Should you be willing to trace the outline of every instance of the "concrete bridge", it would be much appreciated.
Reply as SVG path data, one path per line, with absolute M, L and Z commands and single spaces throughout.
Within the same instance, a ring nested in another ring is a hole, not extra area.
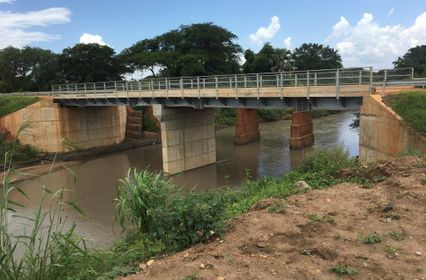
M 293 108 L 290 148 L 297 149 L 313 145 L 314 140 L 311 110 L 358 110 L 363 103 L 363 99 L 376 92 L 383 92 L 391 87 L 413 85 L 426 82 L 413 79 L 413 69 L 397 69 L 376 71 L 372 68 L 358 68 L 246 74 L 191 77 L 163 78 L 144 79 L 139 81 L 124 81 L 89 83 L 71 83 L 52 86 L 52 90 L 49 94 L 58 105 L 64 110 L 66 118 L 57 117 L 62 121 L 72 115 L 80 129 L 90 126 L 94 122 L 98 123 L 97 128 L 90 130 L 109 138 L 106 131 L 111 126 L 105 122 L 111 119 L 117 122 L 110 114 L 121 114 L 117 119 L 123 120 L 122 111 L 101 109 L 128 106 L 152 106 L 156 118 L 160 121 L 164 172 L 174 174 L 216 162 L 216 154 L 214 116 L 214 108 L 238 108 L 237 115 L 235 144 L 243 144 L 258 141 L 260 137 L 257 108 Z M 78 131 L 72 132 L 68 123 L 60 125 L 68 128 L 68 135 L 78 134 Z M 105 119 L 99 120 L 98 110 L 106 111 Z M 78 116 L 90 116 L 80 120 Z M 91 140 L 95 139 L 97 135 L 91 135 Z

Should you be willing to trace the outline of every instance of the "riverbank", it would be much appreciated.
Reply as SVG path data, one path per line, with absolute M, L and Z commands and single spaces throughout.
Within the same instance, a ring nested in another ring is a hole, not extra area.
M 37 153 L 39 152 L 33 150 L 33 156 L 30 158 L 25 158 L 21 160 L 18 159 L 14 165 L 15 173 L 13 177 L 14 182 L 25 180 L 33 177 L 42 175 L 52 171 L 73 166 L 78 165 L 102 155 L 107 155 L 131 149 L 154 145 L 160 143 L 160 138 L 150 133 L 150 137 L 139 140 L 126 140 L 122 143 L 108 146 L 90 149 L 91 150 L 76 151 L 60 154 Z M 3 180 L 4 173 L 0 171 L 0 180 Z M 0 169 L 4 171 L 4 165 L 0 162 Z
M 249 212 L 232 221 L 225 236 L 213 239 L 206 243 L 197 245 L 171 256 L 162 255 L 140 264 L 140 273 L 124 278 L 128 280 L 151 279 L 249 279 L 253 278 L 272 279 L 333 279 L 346 276 L 352 279 L 426 279 L 426 247 L 424 237 L 426 230 L 426 160 L 413 157 L 405 157 L 392 161 L 379 163 L 372 169 L 375 175 L 382 177 L 382 181 L 368 186 L 346 182 L 338 184 L 325 190 L 318 189 L 305 191 L 287 198 L 270 198 L 256 203 Z M 343 177 L 352 171 L 348 169 L 340 173 Z

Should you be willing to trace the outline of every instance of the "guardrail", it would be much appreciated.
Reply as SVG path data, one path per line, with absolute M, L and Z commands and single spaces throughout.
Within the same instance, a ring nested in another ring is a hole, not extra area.
M 77 94 L 82 97 L 100 93 L 108 96 L 109 93 L 114 93 L 117 97 L 117 93 L 139 92 L 141 96 L 150 96 L 155 97 L 160 90 L 168 98 L 168 91 L 180 91 L 180 96 L 185 97 L 185 90 L 195 90 L 199 93 L 198 96 L 201 97 L 201 92 L 206 90 L 219 92 L 218 91 L 224 89 L 230 89 L 234 90 L 237 97 L 239 90 L 246 89 L 255 89 L 258 93 L 265 88 L 279 88 L 278 94 L 282 99 L 284 89 L 289 88 L 306 87 L 306 96 L 309 98 L 310 87 L 334 86 L 337 98 L 339 95 L 339 89 L 341 86 L 350 85 L 368 86 L 370 94 L 373 87 L 382 87 L 383 92 L 387 85 L 424 85 L 425 81 L 418 81 L 415 83 L 413 68 L 384 69 L 375 71 L 372 67 L 358 67 L 356 68 L 349 68 L 317 70 L 261 73 L 205 76 L 185 77 L 146 78 L 141 80 L 123 81 L 110 81 L 90 83 L 69 83 L 57 85 L 53 85 L 51 92 L 35 92 L 13 93 L 11 95 L 45 96 L 64 97 L 68 94 Z

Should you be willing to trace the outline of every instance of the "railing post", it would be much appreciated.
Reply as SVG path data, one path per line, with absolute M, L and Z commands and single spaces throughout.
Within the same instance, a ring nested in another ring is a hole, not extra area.
M 279 85 L 279 76 L 277 73 L 276 78 L 276 86 L 278 89 Z
M 259 99 L 260 92 L 259 85 L 259 75 L 260 74 L 256 73 L 256 80 L 257 94 L 257 99 Z
M 165 80 L 166 84 L 166 98 L 168 98 L 169 84 L 168 78 L 166 76 Z
M 244 74 L 244 88 L 247 88 L 247 78 Z
M 139 99 L 141 99 L 142 95 L 141 96 L 142 90 L 142 88 L 140 80 L 138 80 L 138 84 L 139 94 Z
M 191 78 L 191 83 L 190 81 L 191 89 L 193 89 L 193 78 Z
M 340 72 L 338 68 L 336 71 L 336 98 L 339 99 L 340 93 Z
M 361 87 L 362 83 L 362 70 L 360 70 L 359 73 L 359 84 Z
M 280 91 L 280 98 L 283 99 L 283 74 L 284 73 L 280 72 L 280 88 L 281 86 Z
M 297 87 L 298 83 L 298 77 L 296 73 L 295 75 L 295 87 Z
M 387 79 L 387 69 L 385 69 L 384 72 L 384 77 L 382 87 L 382 95 L 385 91 Z
M 106 87 L 106 82 L 103 82 L 104 89 L 104 93 L 105 99 L 107 98 Z
M 129 99 L 129 94 L 128 83 L 129 82 L 125 81 L 125 87 L 127 99 Z
M 197 83 L 198 95 L 199 100 L 200 98 L 200 81 L 198 75 L 197 78 Z
M 205 91 L 206 87 L 205 78 L 203 78 L 203 88 Z
M 154 83 L 152 79 L 150 81 L 150 86 L 152 94 L 152 98 L 154 98 Z
M 238 99 L 238 79 L 236 74 L 235 76 L 235 87 L 236 99 Z
M 315 73 L 314 76 L 314 86 L 317 86 L 317 73 Z
M 181 76 L 180 80 L 180 84 L 181 94 L 182 100 L 184 98 L 184 94 L 183 83 L 183 79 Z
M 216 95 L 216 99 L 218 99 L 218 79 L 216 75 L 215 78 L 215 85 Z
M 85 82 L 84 84 L 84 93 L 85 97 L 87 93 L 87 87 Z
M 306 74 L 307 78 L 307 99 L 311 98 L 310 97 L 310 74 L 309 69 Z
M 412 67 L 411 70 L 411 80 L 415 79 L 414 78 L 414 67 Z
M 374 68 L 370 67 L 369 80 L 369 93 L 372 94 L 372 92 L 373 86 L 372 88 L 373 82 L 373 69 Z

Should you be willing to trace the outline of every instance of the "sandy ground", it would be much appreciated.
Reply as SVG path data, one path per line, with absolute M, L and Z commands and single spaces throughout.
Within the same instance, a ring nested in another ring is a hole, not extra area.
M 156 279 L 319 279 L 426 279 L 426 162 L 412 156 L 381 164 L 377 170 L 388 179 L 368 189 L 360 186 L 347 183 L 341 184 L 325 190 L 314 190 L 290 197 L 287 201 L 288 206 L 284 213 L 273 213 L 264 207 L 278 202 L 272 199 L 266 200 L 256 206 L 254 210 L 233 221 L 230 229 L 223 240 L 213 240 L 209 243 L 197 245 L 174 255 L 161 257 L 149 262 L 149 266 L 141 264 L 142 269 L 138 274 L 127 277 L 126 280 Z M 351 276 L 339 276 L 329 270 L 338 265 L 347 265 L 356 270 L 358 274 Z M 365 243 L 366 238 L 374 234 L 380 236 L 380 241 L 372 244 Z

